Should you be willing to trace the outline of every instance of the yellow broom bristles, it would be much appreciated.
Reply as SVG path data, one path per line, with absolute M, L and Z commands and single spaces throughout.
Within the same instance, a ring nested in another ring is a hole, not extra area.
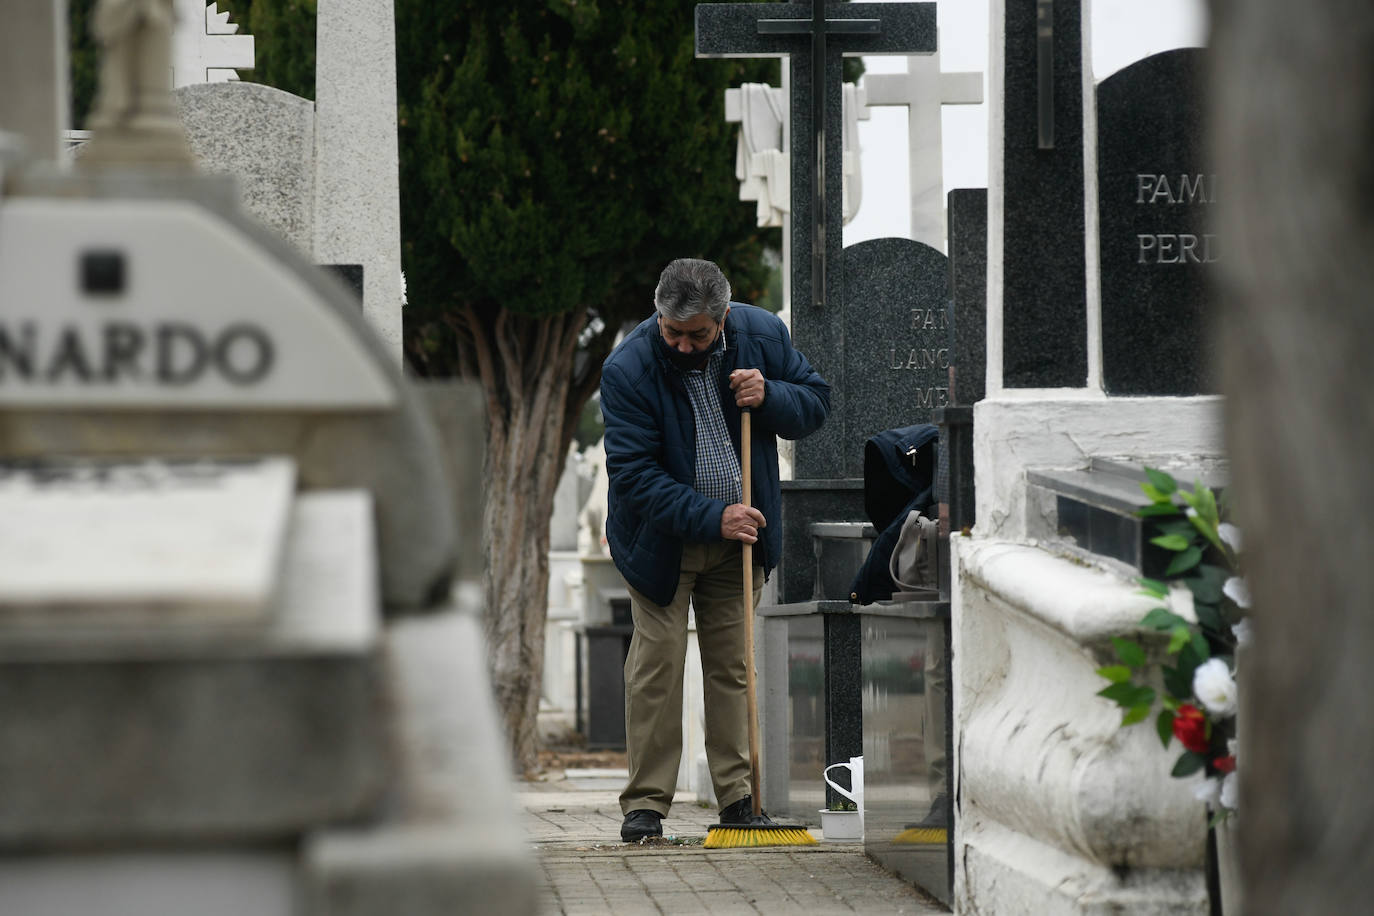
M 817 845 L 817 841 L 806 829 L 786 827 L 762 828 L 742 826 L 738 827 L 711 827 L 703 844 L 704 848 L 739 848 L 773 846 L 790 846 Z
M 896 844 L 942 844 L 947 842 L 947 828 L 908 828 L 895 836 L 892 842 Z

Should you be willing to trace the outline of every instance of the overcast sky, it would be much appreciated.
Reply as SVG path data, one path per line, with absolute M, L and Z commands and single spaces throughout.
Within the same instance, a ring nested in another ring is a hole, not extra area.
M 1094 75 L 1097 82 L 1135 61 L 1166 49 L 1206 45 L 1205 0 L 1090 0 Z M 859 121 L 865 194 L 858 215 L 844 230 L 845 245 L 871 238 L 909 235 L 906 109 L 874 108 L 870 121 Z M 947 106 L 943 112 L 944 182 L 945 189 L 987 186 L 987 104 Z M 984 0 L 937 0 L 942 72 L 986 72 L 988 57 L 988 3 Z M 866 72 L 880 73 L 904 70 L 901 57 L 866 57 Z

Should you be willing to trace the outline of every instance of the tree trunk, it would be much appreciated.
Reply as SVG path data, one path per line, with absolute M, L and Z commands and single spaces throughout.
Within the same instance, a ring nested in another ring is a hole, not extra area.
M 1297 5 L 1281 0 L 1232 0 L 1214 5 L 1214 143 L 1223 187 L 1217 233 L 1223 244 L 1223 349 L 1229 442 L 1247 574 L 1254 599 L 1254 646 L 1241 657 L 1240 838 L 1246 914 L 1366 912 L 1374 889 L 1374 794 L 1366 788 L 1374 757 L 1374 507 L 1370 468 L 1374 447 L 1374 308 L 1374 165 L 1374 9 L 1367 4 L 1321 0 Z
M 542 683 L 544 636 L 547 611 L 549 528 L 554 496 L 581 408 L 598 383 L 600 360 L 589 360 L 579 379 L 575 370 L 578 341 L 587 317 L 581 312 L 537 319 L 523 318 L 502 310 L 486 316 L 469 309 L 446 320 L 457 336 L 461 372 L 480 379 L 487 399 L 487 444 L 484 470 L 485 626 L 493 691 L 506 729 L 512 763 L 518 774 L 537 769 L 537 716 Z

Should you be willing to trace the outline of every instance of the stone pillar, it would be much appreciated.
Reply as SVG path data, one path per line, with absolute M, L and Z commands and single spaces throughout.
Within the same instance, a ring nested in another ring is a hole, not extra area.
M 395 356 L 401 358 L 400 234 L 394 14 L 392 0 L 319 0 L 317 19 L 314 258 L 318 263 L 363 264 L 363 309 L 365 318 Z
M 65 3 L 54 0 L 32 0 L 27 2 L 6 5 L 3 30 L 0 34 L 0 86 L 8 87 L 0 95 L 0 130 L 16 134 L 24 139 L 29 157 L 36 160 L 56 161 L 60 153 L 60 136 L 68 121 L 68 34 Z

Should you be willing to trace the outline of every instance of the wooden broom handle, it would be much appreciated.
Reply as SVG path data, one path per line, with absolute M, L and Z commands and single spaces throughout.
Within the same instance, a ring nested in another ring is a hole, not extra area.
M 751 774 L 751 787 L 753 814 L 760 817 L 762 811 L 759 745 L 753 622 L 752 543 L 742 542 L 743 588 L 745 619 L 745 649 L 749 751 Z M 751 447 L 751 426 L 750 409 L 742 408 L 741 424 L 742 504 L 752 506 L 751 480 L 752 476 Z

